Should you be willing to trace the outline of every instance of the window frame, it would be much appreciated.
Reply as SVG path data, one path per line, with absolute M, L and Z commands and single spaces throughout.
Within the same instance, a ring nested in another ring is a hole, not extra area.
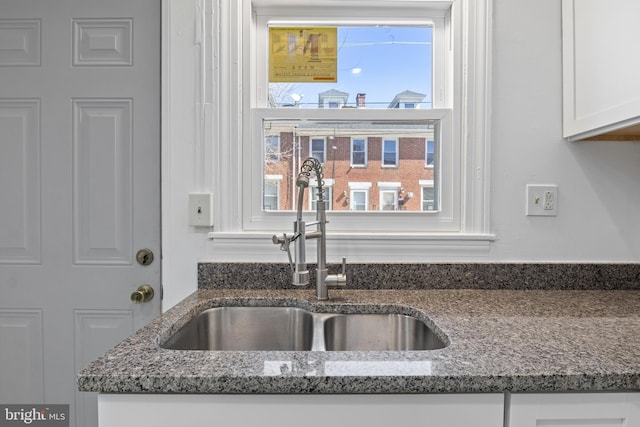
M 433 168 L 436 160 L 437 153 L 435 141 L 433 141 L 429 139 L 425 140 L 425 168 Z M 433 152 L 431 153 L 433 158 L 431 163 L 430 164 L 428 160 L 429 154 L 429 143 L 432 143 L 433 147 Z
M 256 146 L 250 141 L 260 141 L 258 130 L 262 131 L 262 120 L 295 117 L 303 119 L 324 119 L 328 117 L 358 120 L 376 120 L 431 119 L 440 120 L 439 141 L 453 141 L 452 125 L 453 115 L 452 110 L 448 108 L 451 98 L 447 84 L 450 65 L 450 51 L 446 48 L 451 41 L 448 35 L 448 10 L 415 5 L 397 8 L 398 1 L 392 0 L 381 2 L 385 7 L 364 8 L 350 6 L 316 9 L 312 6 L 303 6 L 283 8 L 259 7 L 253 10 L 251 24 L 251 56 L 256 66 L 251 67 L 249 83 L 251 87 L 249 109 L 252 115 L 251 134 L 243 139 L 244 151 L 249 154 L 246 158 L 255 157 Z M 300 25 L 376 25 L 382 23 L 393 25 L 431 25 L 434 43 L 433 50 L 433 109 L 334 109 L 330 108 L 304 109 L 268 108 L 268 28 L 270 24 L 283 26 Z M 353 211 L 331 212 L 332 230 L 342 232 L 365 229 L 371 232 L 422 230 L 426 232 L 461 232 L 460 206 L 456 201 L 461 193 L 460 182 L 451 169 L 455 159 L 460 157 L 459 143 L 447 144 L 447 150 L 443 150 L 443 165 L 448 171 L 441 171 L 441 182 L 444 186 L 438 194 L 445 194 L 448 199 L 441 202 L 443 210 L 426 214 L 422 211 L 402 212 L 406 217 L 401 221 L 393 220 L 398 210 L 388 213 L 372 210 L 377 214 L 362 215 Z M 251 201 L 243 205 L 250 208 L 244 211 L 242 229 L 247 230 L 279 230 L 285 225 L 276 212 L 259 212 L 255 202 L 258 198 L 255 185 L 245 185 L 245 193 L 251 195 Z M 399 141 L 396 137 L 395 165 L 382 166 L 386 168 L 397 168 L 399 164 Z M 263 166 L 255 161 L 244 168 L 253 171 L 260 170 Z M 257 0 L 258 4 L 273 4 L 268 0 Z M 311 217 L 314 213 L 305 213 Z M 318 1 L 311 0 L 312 5 Z
M 450 14 L 452 23 L 444 29 L 452 35 L 453 53 L 451 60 L 454 69 L 445 84 L 453 90 L 435 94 L 434 105 L 453 105 L 454 109 L 449 120 L 450 130 L 460 141 L 459 145 L 464 154 L 456 165 L 460 169 L 458 178 L 464 190 L 460 198 L 460 225 L 456 230 L 433 232 L 417 229 L 408 234 L 398 230 L 386 230 L 382 235 L 375 231 L 356 228 L 343 232 L 332 230 L 335 223 L 332 217 L 330 248 L 334 244 L 349 248 L 349 253 L 358 253 L 361 260 L 389 260 L 388 245 L 394 245 L 396 259 L 405 261 L 423 259 L 431 255 L 476 256 L 486 255 L 495 236 L 490 230 L 490 162 L 492 33 L 493 0 L 423 0 L 419 2 L 396 0 L 378 0 L 373 9 L 368 1 L 366 10 L 377 16 L 388 16 L 389 7 L 419 14 L 432 7 Z M 290 17 L 301 16 L 297 10 L 300 3 L 292 0 L 220 0 L 220 8 L 201 23 L 210 30 L 202 32 L 198 70 L 203 70 L 198 98 L 206 121 L 196 121 L 197 151 L 205 154 L 212 166 L 208 168 L 204 162 L 196 171 L 198 182 L 210 187 L 214 195 L 214 209 L 215 225 L 208 234 L 217 247 L 224 247 L 245 259 L 268 256 L 269 239 L 265 239 L 274 227 L 285 226 L 278 231 L 288 230 L 291 225 L 290 213 L 281 221 L 262 227 L 248 222 L 262 218 L 252 218 L 251 201 L 246 192 L 263 177 L 256 179 L 246 146 L 239 142 L 253 136 L 250 126 L 255 123 L 257 90 L 246 91 L 248 82 L 254 81 L 256 70 L 249 65 L 256 62 L 257 50 L 251 41 L 255 32 L 255 20 L 258 15 L 285 13 Z M 305 7 L 321 16 L 336 1 L 326 0 L 307 0 Z M 169 50 L 167 42 L 164 48 L 166 64 L 179 64 L 182 58 Z M 363 1 L 346 0 L 339 3 L 350 9 L 363 10 Z M 166 139 L 165 154 L 181 144 L 182 140 Z M 173 82 L 162 88 L 167 98 L 172 92 Z M 165 108 L 165 123 L 170 122 L 174 114 Z M 373 244 L 382 238 L 385 244 Z
M 326 163 L 327 157 L 326 159 L 327 151 L 327 139 L 324 137 L 309 137 L 309 157 L 313 157 L 317 159 L 323 164 Z M 320 158 L 314 156 L 314 153 L 318 153 L 318 151 L 314 150 L 313 149 L 313 144 L 314 142 L 318 142 L 321 141 L 322 143 L 322 159 L 318 159 Z
M 275 202 L 276 208 L 267 211 L 276 211 L 280 210 L 280 204 L 281 192 L 280 188 L 282 180 L 282 176 L 265 176 L 263 184 L 264 189 L 268 184 L 272 184 L 275 189 L 275 195 L 270 195 L 270 197 L 275 197 L 276 203 Z M 266 204 L 265 201 L 266 196 L 263 189 L 263 209 Z M 267 210 L 265 207 L 265 211 Z
M 326 208 L 328 211 L 332 209 L 333 205 L 333 191 L 334 183 L 332 179 L 325 179 L 324 190 L 324 197 L 326 201 Z M 308 201 L 307 208 L 311 210 L 315 210 L 315 206 L 317 199 L 317 194 L 314 187 L 317 187 L 317 180 L 312 178 L 309 183 L 308 194 L 307 192 Z
M 399 138 L 395 137 L 390 137 L 388 138 L 383 138 L 381 146 L 382 153 L 381 154 L 381 168 L 399 168 Z M 393 164 L 387 164 L 386 154 L 390 154 L 391 152 L 386 150 L 386 146 L 388 142 L 394 142 L 394 148 L 393 152 L 394 158 Z
M 385 183 L 378 183 L 379 196 L 379 200 L 378 211 L 386 212 L 390 211 L 394 212 L 399 210 L 399 198 L 398 193 L 400 186 L 399 182 L 397 185 L 392 185 Z M 391 194 L 393 197 L 393 209 L 389 210 L 384 208 L 385 205 L 383 203 L 384 198 L 383 195 L 385 194 Z
M 430 211 L 424 209 L 424 205 L 429 201 L 433 201 L 433 203 L 437 205 L 436 200 L 437 196 L 435 190 L 434 183 L 432 182 L 421 181 L 419 183 L 420 186 L 421 210 L 426 211 Z M 433 192 L 433 199 L 425 199 L 424 194 L 425 189 L 431 189 Z
M 369 210 L 369 189 L 350 189 L 349 202 L 351 212 L 352 211 L 364 212 Z M 364 195 L 364 200 L 363 204 L 365 209 L 354 209 L 355 205 L 356 207 L 355 196 L 356 194 L 360 194 Z
M 366 168 L 368 165 L 368 137 L 351 137 L 350 146 L 350 166 L 357 168 Z M 354 149 L 354 141 L 363 141 L 363 150 L 356 153 L 363 153 L 363 160 L 362 164 L 354 162 L 354 155 L 356 152 Z
M 359 212 L 363 212 L 370 211 L 370 194 L 372 183 L 364 181 L 366 182 L 348 182 L 349 194 L 349 199 L 350 210 Z M 365 196 L 365 210 L 353 210 L 354 202 L 354 193 L 363 193 Z
M 452 111 L 445 109 L 404 110 L 392 109 L 367 109 L 363 110 L 349 109 L 340 110 L 326 109 L 307 109 L 295 110 L 283 108 L 253 108 L 252 113 L 252 130 L 254 147 L 247 147 L 244 169 L 249 171 L 249 176 L 245 179 L 243 193 L 249 197 L 244 200 L 243 221 L 243 229 L 251 231 L 278 231 L 290 228 L 293 211 L 264 212 L 258 202 L 262 197 L 262 160 L 264 156 L 256 145 L 263 140 L 262 130 L 265 122 L 290 119 L 293 111 L 303 120 L 317 119 L 330 121 L 385 120 L 435 120 L 439 122 L 434 131 L 434 138 L 441 140 L 452 140 Z M 437 194 L 446 194 L 454 196 L 440 198 L 438 203 L 439 211 L 435 212 L 411 211 L 380 211 L 374 208 L 361 215 L 350 211 L 331 211 L 331 229 L 336 232 L 357 232 L 361 230 L 371 233 L 380 232 L 405 232 L 410 229 L 417 230 L 424 230 L 425 220 L 431 220 L 429 232 L 460 232 L 461 224 L 459 195 L 461 191 L 461 182 L 454 170 L 455 159 L 460 159 L 458 144 L 447 144 L 441 148 L 438 162 L 447 166 L 441 168 L 441 177 Z M 315 216 L 314 212 L 304 212 L 305 218 L 310 221 Z M 398 215 L 403 215 L 402 220 L 398 220 Z

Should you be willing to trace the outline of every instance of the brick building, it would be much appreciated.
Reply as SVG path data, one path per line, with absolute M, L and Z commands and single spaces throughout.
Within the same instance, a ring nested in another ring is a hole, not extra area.
M 290 210 L 295 208 L 296 196 L 295 180 L 301 161 L 309 157 L 316 157 L 324 166 L 325 197 L 329 202 L 328 209 L 333 210 L 354 210 L 367 211 L 390 210 L 424 211 L 437 210 L 434 131 L 432 127 L 423 125 L 372 123 L 352 125 L 345 129 L 345 124 L 310 122 L 306 123 L 280 123 L 265 131 L 265 153 L 264 210 Z M 417 108 L 424 95 L 406 91 L 394 98 L 388 108 Z M 305 194 L 304 209 L 312 209 L 316 193 L 313 189 Z M 334 105 L 335 97 L 345 95 L 334 91 L 328 91 L 331 101 L 325 104 L 320 93 L 319 105 Z M 357 108 L 365 108 L 364 94 L 357 94 Z M 336 103 L 342 108 L 346 108 L 345 103 Z

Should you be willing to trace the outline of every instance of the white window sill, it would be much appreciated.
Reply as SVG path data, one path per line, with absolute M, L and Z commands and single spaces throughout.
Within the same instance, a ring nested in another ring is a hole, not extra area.
M 329 233 L 327 237 L 327 254 L 329 262 L 339 262 L 342 257 L 347 257 L 350 262 L 415 262 L 464 260 L 488 257 L 491 244 L 497 237 L 493 234 L 426 233 Z M 279 246 L 272 243 L 273 232 L 210 232 L 208 236 L 213 245 L 213 261 L 246 261 L 289 262 L 286 253 L 279 250 Z M 308 240 L 306 249 L 308 262 L 313 262 L 315 258 L 316 241 Z

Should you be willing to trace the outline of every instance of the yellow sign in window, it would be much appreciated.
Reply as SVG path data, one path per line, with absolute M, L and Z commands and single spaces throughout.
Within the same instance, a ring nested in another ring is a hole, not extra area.
M 269 60 L 269 82 L 337 82 L 337 27 L 270 27 Z

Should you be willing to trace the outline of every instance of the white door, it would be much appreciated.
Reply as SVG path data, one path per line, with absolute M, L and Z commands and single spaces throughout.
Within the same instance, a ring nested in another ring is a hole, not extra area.
M 75 376 L 83 366 L 160 313 L 160 0 L 0 0 L 0 404 L 71 404 L 71 426 L 88 427 L 97 423 L 95 394 L 76 392 Z M 130 295 L 142 284 L 150 284 L 156 296 L 148 303 L 132 304 Z M 137 251 L 148 247 L 156 258 L 146 267 L 136 261 Z

